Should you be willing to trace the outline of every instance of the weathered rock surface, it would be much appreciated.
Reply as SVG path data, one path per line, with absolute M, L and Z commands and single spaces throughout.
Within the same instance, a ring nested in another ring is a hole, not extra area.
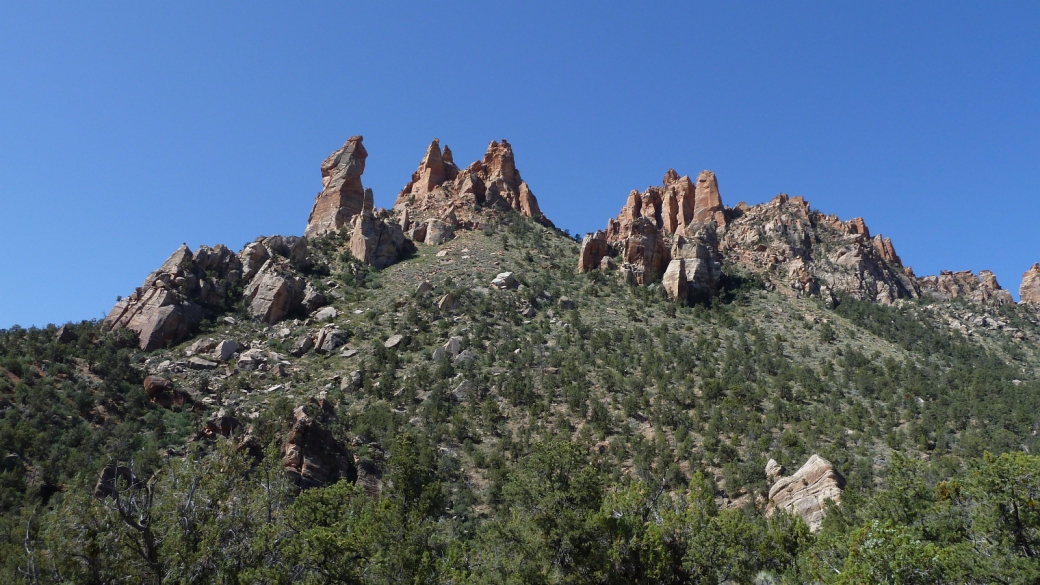
M 890 241 L 879 237 L 871 239 L 869 230 L 860 217 L 844 223 L 835 216 L 813 211 L 805 198 L 780 194 L 768 203 L 752 206 L 740 205 L 730 212 L 733 217 L 720 240 L 720 249 L 727 265 L 758 274 L 768 286 L 786 294 L 805 296 L 818 296 L 832 301 L 846 295 L 863 300 L 890 303 L 901 297 L 917 297 L 921 293 L 911 271 L 903 268 Z
M 239 298 L 236 291 L 243 289 L 255 318 L 272 324 L 302 306 L 319 307 L 326 301 L 298 275 L 297 267 L 307 266 L 306 242 L 300 237 L 261 237 L 244 247 L 237 255 L 223 245 L 201 247 L 194 253 L 184 244 L 157 270 L 148 275 L 143 285 L 117 303 L 106 318 L 105 323 L 114 329 L 125 328 L 137 333 L 141 349 L 149 351 L 180 342 L 194 333 L 204 318 L 228 310 Z
M 270 324 L 278 323 L 303 302 L 305 284 L 303 279 L 294 274 L 286 265 L 277 262 L 272 259 L 267 262 L 245 289 L 244 296 L 248 303 L 250 315 L 257 320 Z
M 323 189 L 317 196 L 304 233 L 308 237 L 315 237 L 336 230 L 350 222 L 354 216 L 360 213 L 365 203 L 365 191 L 361 179 L 364 170 L 367 153 L 362 143 L 363 136 L 353 136 L 339 149 L 330 155 L 321 165 Z
M 482 223 L 479 213 L 481 208 L 495 208 L 515 211 L 551 227 L 552 223 L 542 213 L 535 197 L 517 169 L 511 145 L 505 140 L 490 143 L 484 157 L 464 169 L 457 168 L 446 145 L 442 152 L 438 138 L 434 140 L 428 148 L 418 168 L 398 196 L 395 207 L 403 221 L 407 211 L 407 223 L 401 228 L 412 231 L 412 240 L 434 244 L 446 240 L 446 225 L 453 229 L 473 229 Z M 454 220 L 444 221 L 444 216 L 450 212 Z M 431 219 L 437 219 L 438 224 L 427 223 Z
M 205 313 L 202 307 L 189 299 L 190 290 L 199 286 L 197 276 L 192 273 L 192 252 L 183 244 L 159 269 L 148 276 L 143 285 L 117 303 L 104 321 L 114 329 L 122 327 L 138 333 L 139 345 L 142 350 L 149 351 L 186 338 L 195 331 L 204 318 Z
M 1040 262 L 1032 266 L 1028 271 L 1024 273 L 1021 285 L 1019 290 L 1021 303 L 1040 305 Z
M 504 272 L 499 274 L 489 283 L 496 288 L 503 290 L 517 288 L 518 284 L 512 272 Z
M 928 276 L 917 279 L 922 293 L 939 300 L 948 300 L 956 298 L 962 298 L 978 303 L 990 304 L 998 306 L 1014 302 L 1011 294 L 1000 286 L 992 272 L 987 270 L 983 270 L 977 275 L 969 271 L 943 271 L 937 276 Z
M 335 482 L 341 479 L 356 480 L 357 474 L 353 462 L 353 458 L 345 446 L 317 421 L 298 410 L 296 416 L 296 420 L 285 442 L 283 453 L 283 466 L 286 472 L 302 488 L 318 487 Z
M 585 235 L 582 241 L 580 251 L 578 268 L 580 272 L 587 272 L 590 270 L 601 267 L 602 261 L 609 254 L 610 250 L 605 233 L 601 231 L 596 231 Z
M 789 477 L 778 477 L 769 492 L 769 504 L 767 510 L 770 514 L 776 510 L 785 510 L 801 516 L 806 522 L 813 533 L 820 529 L 824 515 L 824 506 L 826 499 L 840 504 L 842 491 L 845 486 L 845 479 L 830 462 L 814 453 L 803 466 Z M 772 470 L 775 475 L 778 469 L 767 465 L 766 471 L 768 476 Z
M 353 256 L 365 264 L 379 268 L 384 268 L 396 262 L 402 254 L 413 248 L 411 242 L 406 239 L 400 225 L 384 213 L 377 214 L 367 208 L 355 217 L 350 242 L 350 249 Z
M 670 295 L 676 300 L 688 301 L 688 289 L 678 290 L 681 285 L 676 272 L 680 265 L 693 276 L 696 272 L 700 282 L 695 288 L 697 297 L 704 291 L 716 291 L 720 272 L 715 229 L 726 227 L 728 220 L 719 194 L 716 176 L 710 171 L 703 171 L 698 177 L 696 184 L 687 176 L 680 177 L 672 168 L 664 175 L 663 186 L 649 187 L 645 192 L 631 191 L 624 207 L 616 218 L 609 220 L 607 230 L 587 235 L 582 242 L 578 268 L 580 272 L 619 265 L 622 277 L 630 283 L 644 285 L 661 278 L 670 267 Z M 696 259 L 700 262 L 671 263 L 676 258 Z M 704 247 L 699 253 L 697 246 Z

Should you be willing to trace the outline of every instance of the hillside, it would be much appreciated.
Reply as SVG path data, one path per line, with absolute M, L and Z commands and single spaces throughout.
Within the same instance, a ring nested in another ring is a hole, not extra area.
M 726 207 L 710 170 L 692 180 L 670 170 L 661 186 L 633 192 L 606 230 L 576 241 L 545 218 L 506 141 L 492 143 L 483 159 L 461 169 L 435 140 L 390 210 L 376 210 L 361 180 L 367 155 L 361 137 L 354 137 L 321 165 L 323 183 L 303 237 L 262 237 L 236 253 L 223 246 L 179 249 L 102 321 L 0 332 L 0 428 L 4 582 L 350 583 L 361 582 L 901 582 L 1032 582 L 1040 572 L 1034 553 L 1040 538 L 1040 460 L 1030 454 L 1040 448 L 1040 266 L 1025 275 L 1018 305 L 990 274 L 953 273 L 920 278 L 900 260 L 890 239 L 871 235 L 862 219 L 843 221 L 784 194 L 763 205 Z

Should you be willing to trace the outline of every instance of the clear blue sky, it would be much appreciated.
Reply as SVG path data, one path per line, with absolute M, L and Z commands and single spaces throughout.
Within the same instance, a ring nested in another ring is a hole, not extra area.
M 320 182 L 319 163 L 352 134 L 363 134 L 369 155 L 364 183 L 375 190 L 377 205 L 390 206 L 434 136 L 451 146 L 460 165 L 478 158 L 490 140 L 509 138 L 522 173 L 552 221 L 576 234 L 600 228 L 620 209 L 629 190 L 657 184 L 670 166 L 685 174 L 714 169 L 725 204 L 764 202 L 779 192 L 804 195 L 816 208 L 847 218 L 863 215 L 872 232 L 892 236 L 898 253 L 920 275 L 951 269 L 991 269 L 1015 295 L 1022 274 L 1040 255 L 1040 3 L 997 2 L 661 3 L 436 3 L 5 2 L 0 14 L 0 327 L 100 318 L 178 246 L 224 243 L 236 250 L 259 235 L 301 234 Z

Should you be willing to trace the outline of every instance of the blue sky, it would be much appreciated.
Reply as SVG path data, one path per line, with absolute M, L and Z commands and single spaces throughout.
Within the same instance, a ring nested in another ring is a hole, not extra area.
M 320 182 L 319 163 L 351 135 L 363 134 L 369 155 L 364 184 L 374 189 L 377 205 L 390 206 L 434 136 L 451 146 L 460 165 L 478 158 L 492 139 L 509 138 L 522 174 L 551 220 L 575 234 L 601 228 L 621 207 L 629 190 L 658 184 L 669 166 L 684 174 L 715 170 L 725 204 L 765 202 L 779 192 L 804 195 L 817 209 L 846 218 L 863 215 L 872 232 L 891 236 L 902 259 L 921 276 L 945 269 L 991 269 L 1016 296 L 1021 276 L 1040 256 L 1040 3 L 692 3 L 361 3 L 5 3 L 0 5 L 0 267 L 0 328 L 100 318 L 178 246 L 224 243 L 236 250 L 259 235 L 301 234 Z

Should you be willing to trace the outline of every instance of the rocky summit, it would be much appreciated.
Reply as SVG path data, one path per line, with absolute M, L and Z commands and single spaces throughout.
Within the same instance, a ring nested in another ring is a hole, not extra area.
M 616 194 L 620 213 L 579 241 L 553 225 L 519 172 L 511 143 L 493 140 L 480 160 L 459 168 L 449 147 L 434 139 L 422 156 L 391 209 L 377 208 L 362 179 L 368 154 L 356 135 L 319 165 L 322 181 L 303 236 L 262 236 L 240 248 L 182 245 L 99 322 L 0 331 L 0 555 L 0 582 L 264 583 L 1029 583 L 1040 571 L 1033 542 L 1040 529 L 1034 501 L 1040 489 L 1040 263 L 1024 273 L 1017 304 L 991 271 L 948 270 L 917 277 L 889 237 L 871 232 L 864 218 L 843 219 L 813 209 L 804 197 L 781 194 L 760 204 L 726 207 L 716 174 L 666 172 L 660 185 Z M 300 222 L 312 197 L 300 196 Z

